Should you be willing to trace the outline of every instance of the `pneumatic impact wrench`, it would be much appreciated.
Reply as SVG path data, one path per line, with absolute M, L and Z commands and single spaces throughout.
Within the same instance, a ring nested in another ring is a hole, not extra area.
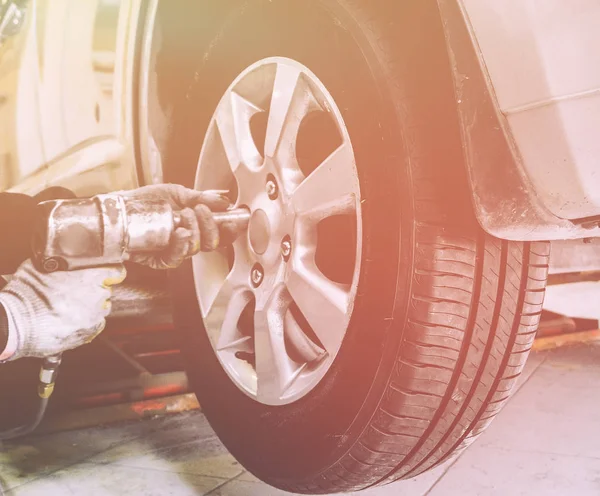
M 181 217 L 167 202 L 127 198 L 117 194 L 107 194 L 85 199 L 54 200 L 41 203 L 35 223 L 32 245 L 33 256 L 32 261 L 38 270 L 45 273 L 120 264 L 128 260 L 131 255 L 141 253 L 150 254 L 163 252 L 170 244 L 173 234 L 180 225 Z M 23 436 L 36 429 L 44 415 L 57 375 L 61 360 L 61 354 L 44 359 L 40 372 L 38 392 L 40 401 L 34 421 L 27 425 L 0 433 L 0 440 Z M 250 218 L 250 210 L 243 208 L 212 213 L 219 227 L 227 225 L 227 242 L 233 242 L 236 235 L 246 231 Z
M 169 203 L 162 201 L 152 201 L 128 198 L 115 194 L 106 194 L 87 199 L 56 200 L 41 203 L 34 231 L 33 248 L 33 262 L 37 269 L 44 272 L 51 272 L 120 264 L 128 260 L 130 255 L 140 253 L 159 253 L 169 246 L 173 234 L 182 221 L 179 212 L 174 211 Z M 228 224 L 228 234 L 239 234 L 247 228 L 250 217 L 249 209 L 240 208 L 212 214 L 219 227 Z

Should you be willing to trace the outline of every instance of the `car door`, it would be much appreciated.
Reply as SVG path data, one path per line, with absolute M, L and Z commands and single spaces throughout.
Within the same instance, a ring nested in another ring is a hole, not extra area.
M 112 138 L 117 135 L 117 129 L 113 104 L 113 94 L 119 11 L 121 4 L 120 0 L 53 0 L 55 13 L 64 17 L 64 29 L 59 33 L 52 33 L 51 38 L 55 39 L 62 35 L 62 45 L 47 43 L 48 64 L 59 70 L 57 76 L 61 94 L 60 107 L 65 144 L 70 149 L 83 146 L 87 143 Z
M 66 186 L 79 194 L 89 194 L 131 186 L 132 174 L 122 173 L 124 144 L 120 134 L 118 101 L 114 98 L 116 85 L 116 61 L 120 54 L 122 37 L 119 29 L 127 18 L 126 2 L 119 0 L 38 0 L 38 29 L 42 42 L 40 47 L 41 71 L 41 111 L 44 141 L 48 163 L 48 185 Z
M 29 177 L 36 175 L 43 167 L 45 159 L 40 118 L 39 97 L 39 77 L 35 25 L 35 11 L 31 9 L 32 2 L 25 0 L 4 2 L 0 6 L 0 191 L 10 189 L 24 182 Z M 43 187 L 43 176 L 38 176 L 38 186 Z

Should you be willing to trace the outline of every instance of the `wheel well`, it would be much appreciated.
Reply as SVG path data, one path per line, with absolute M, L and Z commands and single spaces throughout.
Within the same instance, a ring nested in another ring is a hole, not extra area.
M 148 66 L 149 70 L 154 76 L 154 81 L 146 86 L 150 95 L 146 97 L 138 94 L 137 105 L 143 104 L 145 97 L 148 110 L 148 133 L 152 135 L 161 156 L 163 167 L 169 160 L 167 146 L 170 128 L 169 121 L 177 110 L 178 106 L 183 104 L 196 76 L 194 68 L 210 55 L 211 44 L 227 24 L 211 22 L 214 18 L 223 16 L 222 10 L 228 8 L 235 12 L 235 6 L 224 6 L 222 2 L 214 2 L 210 0 L 144 0 L 144 13 L 138 38 L 140 58 L 137 68 L 143 68 L 143 44 L 152 48 L 146 55 L 152 59 Z M 444 174 L 446 187 L 434 192 L 448 207 L 448 212 L 458 212 L 453 216 L 459 223 L 474 217 L 472 195 L 463 154 L 460 150 L 462 146 L 451 59 L 448 50 L 441 48 L 435 50 L 437 60 L 430 60 L 422 67 L 430 73 L 428 91 L 439 96 L 431 98 L 431 106 L 422 110 L 441 122 L 436 128 L 439 133 L 438 143 L 441 148 L 447 149 L 449 153 L 440 153 L 439 174 Z M 141 148 L 149 145 L 143 137 L 137 140 L 136 153 L 140 183 L 151 182 L 152 175 L 146 151 Z M 410 15 L 415 9 L 407 1 L 407 7 L 398 7 L 398 15 Z M 411 47 L 415 52 L 414 58 L 421 57 L 425 50 L 428 55 L 433 52 L 430 48 Z M 435 43 L 445 42 L 441 20 L 436 38 Z M 252 8 L 249 2 L 239 2 L 239 8 Z M 138 111 L 136 129 L 143 130 Z M 201 142 L 200 138 L 198 143 L 190 144 L 200 150 Z M 437 9 L 437 2 L 430 1 L 431 8 Z M 148 75 L 139 73 L 139 82 Z M 145 22 L 153 16 L 154 23 Z M 415 60 L 416 67 L 421 65 L 419 61 Z M 443 106 L 435 105 L 442 100 Z M 147 37 L 153 38 L 149 44 Z

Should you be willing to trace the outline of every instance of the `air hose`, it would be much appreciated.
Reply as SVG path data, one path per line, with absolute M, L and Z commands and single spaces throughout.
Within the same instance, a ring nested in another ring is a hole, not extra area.
M 42 365 L 40 370 L 38 386 L 38 401 L 36 413 L 34 419 L 29 423 L 6 431 L 0 432 L 0 440 L 8 440 L 27 435 L 34 431 L 39 425 L 44 417 L 48 405 L 49 399 L 53 392 L 59 367 L 61 363 L 62 356 L 60 354 L 43 359 Z

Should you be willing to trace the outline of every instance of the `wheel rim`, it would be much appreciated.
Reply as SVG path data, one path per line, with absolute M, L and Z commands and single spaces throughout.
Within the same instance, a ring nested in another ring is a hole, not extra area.
M 344 340 L 353 308 L 358 283 L 362 245 L 360 188 L 352 144 L 341 114 L 328 90 L 311 71 L 296 61 L 283 58 L 268 58 L 255 63 L 239 75 L 223 96 L 211 120 L 200 155 L 195 184 L 196 189 L 236 189 L 235 206 L 248 206 L 252 213 L 248 231 L 235 241 L 232 248 L 197 255 L 193 260 L 195 287 L 205 327 L 217 358 L 234 383 L 247 395 L 265 405 L 283 405 L 298 400 L 314 389 L 329 370 Z M 343 220 L 350 229 L 329 244 L 322 225 Z M 332 133 L 321 133 L 312 139 L 305 122 L 317 115 Z M 339 275 L 332 276 L 325 260 L 335 260 L 336 255 L 349 261 Z M 333 137 L 322 160 L 303 160 L 318 155 L 314 150 L 326 141 L 325 135 Z M 257 121 L 264 123 L 264 132 L 253 132 Z

